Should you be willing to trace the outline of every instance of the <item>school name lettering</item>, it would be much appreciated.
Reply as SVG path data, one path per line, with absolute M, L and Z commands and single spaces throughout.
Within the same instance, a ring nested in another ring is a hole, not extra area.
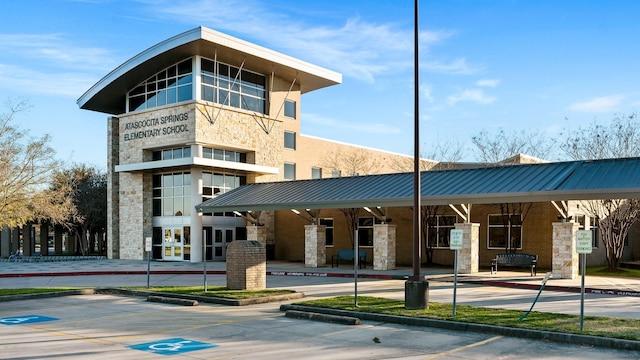
M 180 114 L 176 114 L 147 119 L 125 123 L 124 128 L 124 141 L 128 141 L 137 139 L 176 134 L 189 131 L 189 128 L 187 124 L 179 124 L 182 122 L 189 120 L 189 113 L 182 113 Z

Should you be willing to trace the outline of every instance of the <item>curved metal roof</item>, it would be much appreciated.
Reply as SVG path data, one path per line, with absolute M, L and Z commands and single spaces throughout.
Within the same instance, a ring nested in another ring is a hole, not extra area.
M 640 158 L 598 160 L 516 165 L 421 172 L 421 203 L 425 205 L 509 203 L 518 202 L 539 202 L 567 200 L 588 200 L 608 198 L 640 198 Z M 220 211 L 231 211 L 342 208 L 386 206 L 393 207 L 413 205 L 413 172 L 389 174 L 252 184 L 245 185 L 196 206 L 197 211 L 205 212 Z
M 168 39 L 155 45 L 133 57 L 112 71 L 85 92 L 76 102 L 80 108 L 116 115 L 124 113 L 126 109 L 126 93 L 146 79 L 169 66 L 194 55 L 200 55 L 211 59 L 215 58 L 230 65 L 239 66 L 244 60 L 246 69 L 265 74 L 273 73 L 278 77 L 290 81 L 296 78 L 302 93 L 341 83 L 342 75 L 338 73 L 262 47 L 204 27 L 199 27 Z

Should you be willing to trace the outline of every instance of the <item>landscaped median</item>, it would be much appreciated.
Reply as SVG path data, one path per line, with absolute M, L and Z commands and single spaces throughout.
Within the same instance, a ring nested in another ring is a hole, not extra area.
M 353 296 L 343 296 L 327 299 L 313 300 L 281 306 L 281 311 L 305 311 L 313 313 L 357 318 L 363 320 L 442 328 L 454 330 L 479 332 L 567 343 L 572 343 L 632 350 L 640 350 L 640 320 L 621 318 L 611 318 L 587 316 L 583 320 L 583 331 L 579 331 L 579 317 L 574 315 L 539 312 L 532 312 L 522 320 L 519 320 L 525 312 L 521 311 L 457 305 L 455 317 L 451 304 L 429 302 L 429 308 L 422 310 L 407 310 L 403 301 L 364 296 L 359 296 L 357 308 Z

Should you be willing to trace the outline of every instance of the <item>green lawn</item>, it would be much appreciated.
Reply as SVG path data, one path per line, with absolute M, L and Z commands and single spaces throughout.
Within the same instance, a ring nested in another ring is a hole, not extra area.
M 456 316 L 452 316 L 452 304 L 448 304 L 429 302 L 429 308 L 424 310 L 407 310 L 403 301 L 365 296 L 358 296 L 358 307 L 354 306 L 354 296 L 341 296 L 332 298 L 299 302 L 295 304 L 300 305 L 372 313 L 424 318 L 482 324 L 518 328 L 580 334 L 640 341 L 640 320 L 621 318 L 610 318 L 587 316 L 583 319 L 583 332 L 579 331 L 579 316 L 540 312 L 532 312 L 520 322 L 519 318 L 526 312 L 515 310 L 509 310 L 461 305 L 456 305 Z
M 3 289 L 5 288 L 0 289 L 0 296 L 18 295 L 29 294 L 39 293 L 54 292 L 70 290 L 74 290 L 78 288 L 72 288 L 66 287 L 64 288 L 27 288 L 7 289 Z

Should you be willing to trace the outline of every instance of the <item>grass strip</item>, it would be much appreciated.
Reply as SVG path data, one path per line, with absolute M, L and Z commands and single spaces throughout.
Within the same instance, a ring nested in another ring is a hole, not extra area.
M 57 292 L 61 291 L 74 290 L 79 288 L 67 287 L 61 287 L 59 288 L 14 288 L 16 289 L 8 288 L 4 288 L 0 289 L 0 296 L 21 295 L 38 293 Z
M 161 287 L 136 287 L 132 289 L 138 290 L 179 294 L 226 298 L 239 300 L 289 294 L 295 293 L 296 292 L 291 290 L 275 289 L 251 290 L 230 290 L 226 287 L 220 286 L 208 286 L 206 293 L 203 286 L 163 286 Z
M 518 320 L 525 311 L 500 309 L 461 305 L 456 305 L 456 316 L 452 316 L 452 304 L 431 302 L 428 309 L 414 310 L 407 310 L 403 301 L 375 297 L 363 296 L 358 296 L 358 307 L 354 307 L 354 296 L 342 296 L 331 298 L 298 302 L 296 305 L 345 310 L 351 311 L 443 320 L 536 330 L 588 335 L 611 338 L 640 341 L 640 320 L 623 318 L 616 318 L 584 316 L 583 331 L 579 330 L 579 316 L 563 314 L 540 312 L 533 311 L 523 321 Z

